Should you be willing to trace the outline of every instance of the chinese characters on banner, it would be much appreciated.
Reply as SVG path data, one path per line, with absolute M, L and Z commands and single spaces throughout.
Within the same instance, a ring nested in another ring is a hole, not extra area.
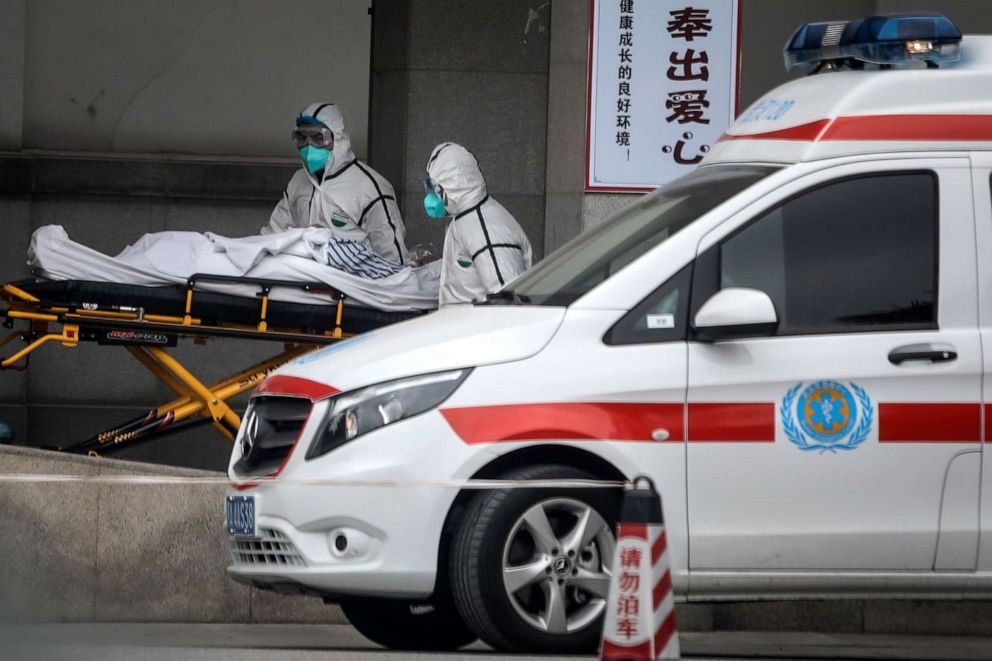
M 591 0 L 592 6 L 586 189 L 592 191 L 649 190 L 673 180 L 695 166 L 729 125 L 737 112 L 739 47 L 739 0 Z

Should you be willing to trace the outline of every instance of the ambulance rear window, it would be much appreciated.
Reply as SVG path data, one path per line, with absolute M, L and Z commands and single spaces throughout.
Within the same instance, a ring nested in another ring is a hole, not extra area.
M 532 305 L 567 306 L 641 256 L 720 204 L 776 171 L 777 167 L 748 165 L 720 165 L 697 169 L 627 207 L 601 225 L 581 235 L 564 246 L 515 281 L 510 286 L 520 300 Z

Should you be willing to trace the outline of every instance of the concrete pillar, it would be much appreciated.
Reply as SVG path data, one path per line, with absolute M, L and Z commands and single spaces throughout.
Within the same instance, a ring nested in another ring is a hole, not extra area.
M 584 194 L 589 29 L 590 13 L 588 3 L 571 0 L 552 0 L 549 78 L 545 226 L 544 245 L 546 255 L 611 213 L 640 196 L 626 194 Z
M 551 8 L 551 27 L 549 73 L 546 191 L 544 251 L 548 254 L 582 231 L 584 174 L 586 131 L 585 123 L 587 64 L 587 47 L 586 36 L 589 30 L 589 4 L 570 0 L 553 0 Z
M 0 87 L 3 91 L 3 100 L 0 104 L 0 150 L 20 150 L 22 146 L 24 91 L 25 19 L 25 0 L 5 0 L 0 6 Z
M 406 190 L 405 169 L 407 134 L 407 114 L 409 87 L 409 33 L 410 5 L 406 2 L 379 0 L 373 3 L 372 32 L 371 90 L 369 128 L 369 163 L 393 185 L 398 203 L 402 204 Z
M 548 85 L 548 56 L 550 5 L 532 0 L 480 0 L 470 3 L 453 3 L 447 0 L 376 0 L 374 8 L 373 87 L 373 166 L 380 168 L 402 195 L 400 200 L 408 233 L 408 245 L 431 241 L 438 252 L 442 249 L 445 224 L 428 218 L 422 207 L 424 170 L 433 146 L 446 140 L 461 143 L 476 155 L 486 177 L 490 194 L 510 211 L 528 234 L 538 257 L 543 253 Z M 402 177 L 395 172 L 402 163 Z

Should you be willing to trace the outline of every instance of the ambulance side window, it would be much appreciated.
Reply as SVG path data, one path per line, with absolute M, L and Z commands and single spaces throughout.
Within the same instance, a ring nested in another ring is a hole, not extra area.
M 746 225 L 698 260 L 696 287 L 709 280 L 711 292 L 694 291 L 693 306 L 700 305 L 716 288 L 749 287 L 766 292 L 773 301 L 779 320 L 778 335 L 847 332 L 934 329 L 937 321 L 937 176 L 931 172 L 903 172 L 867 175 L 843 179 L 801 193 Z M 705 264 L 717 270 L 708 277 L 698 277 Z
M 609 345 L 624 345 L 667 342 L 685 340 L 686 335 L 689 292 L 693 267 L 691 263 L 659 287 L 617 322 L 604 336 L 603 341 Z

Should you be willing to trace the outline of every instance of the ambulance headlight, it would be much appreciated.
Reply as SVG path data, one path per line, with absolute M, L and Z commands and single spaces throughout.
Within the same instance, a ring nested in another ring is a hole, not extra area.
M 437 407 L 453 394 L 471 370 L 462 369 L 406 378 L 385 382 L 335 396 L 330 400 L 331 406 L 306 455 L 307 460 L 321 456 L 362 435 L 398 421 L 412 417 Z

